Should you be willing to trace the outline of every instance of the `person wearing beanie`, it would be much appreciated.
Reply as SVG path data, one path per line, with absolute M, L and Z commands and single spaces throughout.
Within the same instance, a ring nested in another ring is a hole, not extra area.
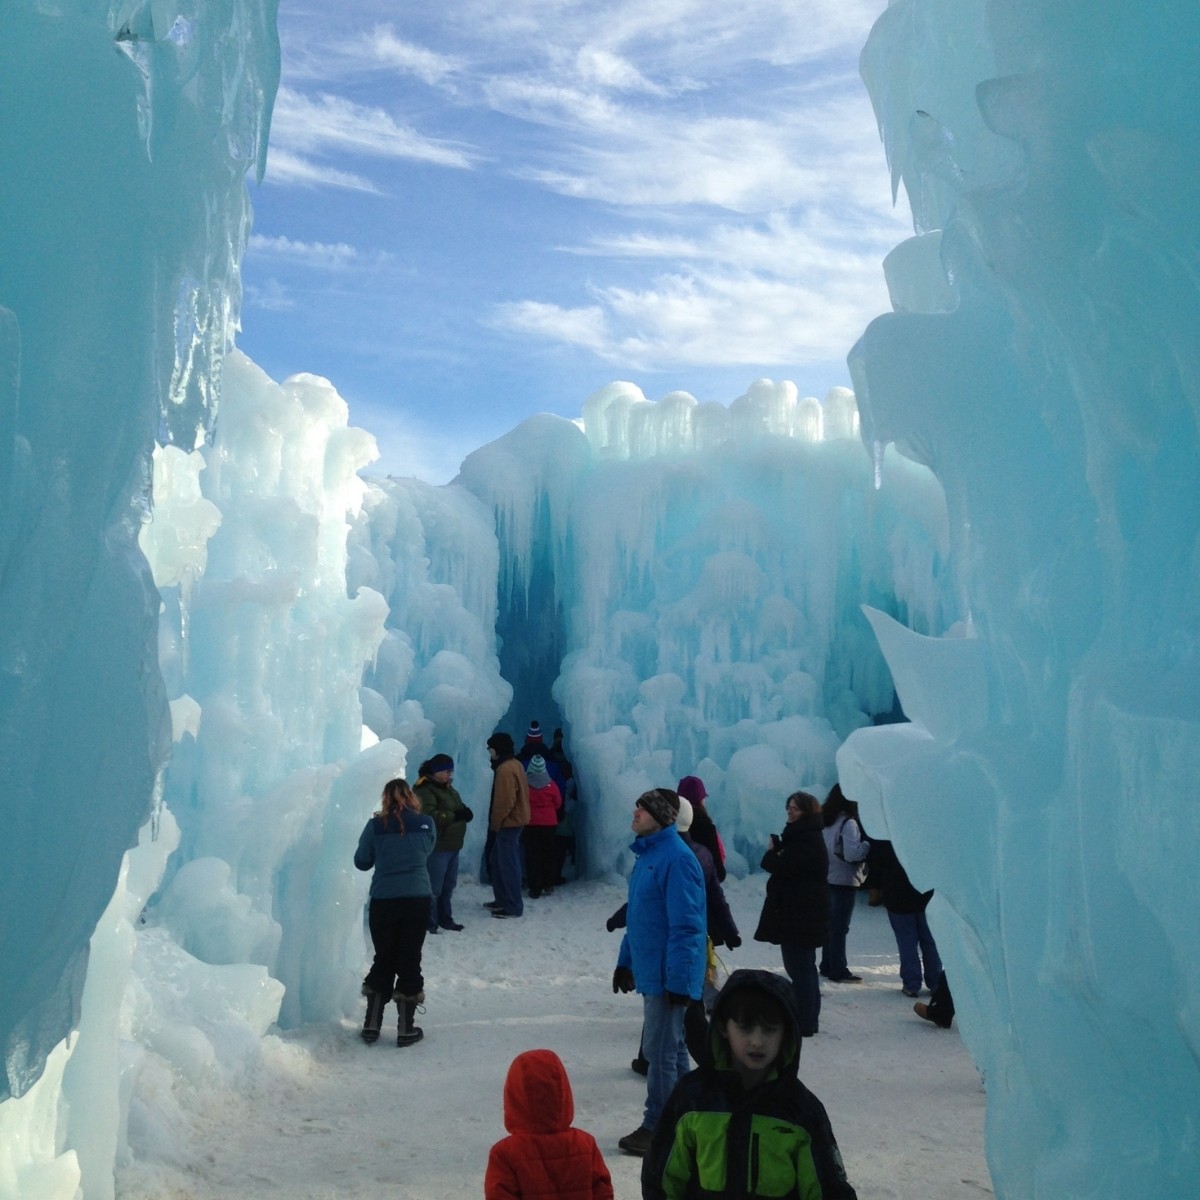
M 488 905 L 496 918 L 510 918 L 523 916 L 521 845 L 522 834 L 530 815 L 528 782 L 524 769 L 516 759 L 511 736 L 498 731 L 488 739 L 487 746 L 494 774 L 489 812 L 489 832 L 494 838 L 491 851 L 490 868 L 495 900 Z
M 690 775 L 679 779 L 677 790 L 680 797 L 688 800 L 693 808 L 693 824 L 691 830 L 693 841 L 705 847 L 711 854 L 717 874 L 718 882 L 723 883 L 726 877 L 725 850 L 719 834 L 705 804 L 707 793 L 705 785 L 699 777 Z
M 563 808 L 563 798 L 557 785 L 548 773 L 545 759 L 540 755 L 533 755 L 526 768 L 529 791 L 530 816 L 524 835 L 526 870 L 530 898 L 535 899 L 552 892 L 554 881 L 557 875 L 556 840 L 557 827 Z
M 438 840 L 428 862 L 432 896 L 429 932 L 437 934 L 440 930 L 461 931 L 464 927 L 455 921 L 452 912 L 452 898 L 457 882 L 459 857 L 463 846 L 467 825 L 473 818 L 473 813 L 453 786 L 454 761 L 450 755 L 439 753 L 421 765 L 418 779 L 413 789 L 421 802 L 421 811 L 432 817 L 438 832 Z
M 641 1126 L 617 1142 L 622 1151 L 638 1157 L 647 1153 L 657 1121 L 678 1078 L 690 1068 L 684 1037 L 684 1018 L 689 1002 L 701 998 L 706 964 L 706 917 L 704 883 L 700 865 L 675 828 L 680 799 L 674 791 L 660 788 L 644 792 L 635 803 L 632 820 L 634 865 L 629 878 L 626 923 L 612 983 L 614 993 L 636 991 L 643 999 L 643 1045 L 648 1064 L 646 1101 Z

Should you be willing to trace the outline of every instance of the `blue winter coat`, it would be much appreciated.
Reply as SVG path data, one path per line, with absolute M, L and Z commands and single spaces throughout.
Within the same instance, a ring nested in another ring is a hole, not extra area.
M 637 993 L 656 996 L 668 991 L 696 999 L 701 998 L 706 960 L 706 902 L 704 880 L 699 861 L 672 825 L 636 840 L 631 847 L 636 858 L 628 887 L 627 928 L 619 951 L 618 966 L 632 968 Z
M 386 822 L 375 815 L 368 821 L 362 833 L 354 858 L 354 865 L 361 871 L 374 870 L 369 893 L 371 899 L 388 899 L 429 895 L 431 889 L 427 860 L 436 843 L 437 835 L 433 819 L 428 815 L 405 810 L 402 816 L 404 827 L 402 832 L 395 816 L 389 816 Z

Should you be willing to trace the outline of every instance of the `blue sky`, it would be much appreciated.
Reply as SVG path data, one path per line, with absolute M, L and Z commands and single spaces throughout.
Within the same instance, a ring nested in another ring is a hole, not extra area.
M 280 0 L 283 76 L 274 112 L 266 179 L 252 190 L 254 228 L 243 271 L 245 290 L 239 346 L 277 380 L 303 370 L 328 377 L 350 405 L 352 423 L 375 433 L 383 456 L 375 470 L 445 481 L 466 454 L 539 411 L 577 417 L 588 394 L 616 379 L 631 380 L 653 401 L 676 389 L 728 404 L 759 377 L 793 379 L 804 396 L 849 383 L 845 354 L 870 318 L 888 307 L 880 261 L 912 229 L 904 199 L 893 209 L 887 163 L 857 66 L 858 53 L 886 0 L 504 0 L 449 0 L 445 5 L 403 6 L 380 0 Z

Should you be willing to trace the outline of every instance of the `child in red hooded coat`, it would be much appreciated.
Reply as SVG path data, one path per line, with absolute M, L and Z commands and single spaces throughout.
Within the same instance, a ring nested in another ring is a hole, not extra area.
M 484 1183 L 485 1200 L 612 1200 L 614 1194 L 610 1175 L 594 1137 L 572 1126 L 574 1107 L 571 1087 L 563 1064 L 554 1052 L 542 1048 L 519 1053 L 510 1066 L 504 1088 L 504 1123 L 510 1134 L 491 1147 Z

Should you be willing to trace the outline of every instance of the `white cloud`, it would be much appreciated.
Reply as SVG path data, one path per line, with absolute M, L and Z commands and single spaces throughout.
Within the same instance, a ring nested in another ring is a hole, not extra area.
M 284 236 L 267 236 L 255 234 L 249 238 L 248 250 L 249 254 L 286 260 L 292 263 L 327 270 L 340 270 L 385 261 L 388 255 L 379 253 L 366 255 L 346 243 L 323 243 L 294 240 Z
M 604 312 L 600 306 L 569 308 L 538 301 L 527 300 L 500 304 L 495 307 L 493 320 L 496 327 L 589 349 L 603 357 L 608 357 L 606 351 L 611 342 Z
M 631 62 L 610 50 L 595 46 L 584 46 L 576 53 L 574 65 L 577 77 L 590 84 L 600 87 L 622 92 L 667 95 L 668 89 L 651 81 Z
M 284 149 L 277 145 L 272 131 L 272 139 L 269 147 L 265 182 L 286 186 L 333 187 L 378 194 L 379 190 L 376 185 L 364 177 L 332 166 L 326 163 L 318 163 Z
M 383 108 L 360 105 L 339 96 L 327 94 L 309 97 L 287 87 L 280 87 L 272 119 L 271 142 L 294 154 L 336 153 L 394 159 L 404 159 L 469 170 L 473 160 L 461 146 L 423 136 L 407 126 L 399 125 Z
M 270 278 L 258 285 L 246 284 L 243 291 L 243 305 L 247 308 L 278 312 L 294 311 L 297 307 L 297 302 L 284 286 L 277 280 Z
M 721 226 L 707 236 L 692 238 L 643 236 L 610 244 L 614 251 L 663 261 L 663 271 L 643 286 L 591 286 L 588 307 L 567 307 L 529 299 L 500 305 L 493 311 L 492 322 L 512 333 L 584 349 L 609 362 L 651 371 L 686 366 L 774 365 L 793 366 L 823 362 L 845 353 L 861 333 L 865 313 L 885 311 L 889 303 L 879 261 L 893 242 L 881 240 L 877 249 L 837 237 L 827 240 L 808 228 L 794 227 L 781 217 L 756 227 Z
M 442 54 L 399 37 L 392 26 L 381 24 L 336 49 L 360 67 L 375 67 L 392 70 L 414 77 L 431 86 L 445 85 L 464 69 L 464 63 L 457 57 Z

